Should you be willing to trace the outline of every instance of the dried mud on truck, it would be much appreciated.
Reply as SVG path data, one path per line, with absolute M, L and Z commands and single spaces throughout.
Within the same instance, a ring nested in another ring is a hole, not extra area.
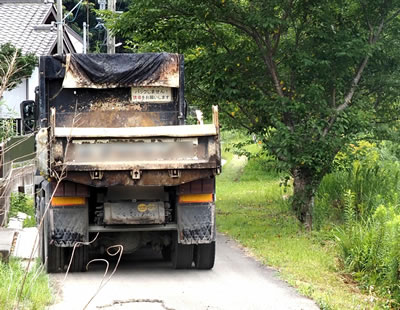
M 37 174 L 35 178 L 35 201 L 37 221 L 43 220 L 40 229 L 40 256 L 48 272 L 63 272 L 68 265 L 75 248 L 70 271 L 84 271 L 90 257 L 103 254 L 111 245 L 122 244 L 124 253 L 132 253 L 144 246 L 151 246 L 162 254 L 165 259 L 171 260 L 173 268 L 182 269 L 189 268 L 210 269 L 214 266 L 215 248 L 215 177 L 221 170 L 220 141 L 217 109 L 213 106 L 213 124 L 185 125 L 186 105 L 184 97 L 184 63 L 182 55 L 165 53 L 147 53 L 143 54 L 88 55 L 80 54 L 41 57 L 39 67 L 39 85 L 36 100 L 22 103 L 23 126 L 25 133 L 36 132 Z

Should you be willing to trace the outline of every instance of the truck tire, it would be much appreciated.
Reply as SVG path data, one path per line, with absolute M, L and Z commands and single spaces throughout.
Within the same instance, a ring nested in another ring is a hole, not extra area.
M 64 270 L 64 253 L 63 248 L 54 246 L 47 243 L 47 248 L 45 245 L 45 249 L 47 260 L 45 264 L 45 269 L 47 273 L 56 273 L 63 272 Z
M 44 232 L 43 234 L 44 228 L 44 222 L 40 227 L 38 226 L 39 239 L 38 242 L 38 253 L 39 257 L 41 260 L 42 264 L 45 264 L 45 259 L 44 244 Z M 40 196 L 38 196 L 35 202 L 37 204 L 36 207 L 36 219 L 37 225 L 39 225 L 41 221 L 43 215 L 42 214 L 42 210 L 43 210 L 42 206 L 44 203 L 44 198 Z
M 169 245 L 164 247 L 163 247 L 161 251 L 162 257 L 164 261 L 171 261 L 171 251 L 172 253 L 171 245 Z
M 214 265 L 215 259 L 215 241 L 209 244 L 204 244 L 196 245 L 195 250 L 194 257 L 194 261 L 196 269 L 207 270 L 212 269 Z
M 172 246 L 171 257 L 172 264 L 174 269 L 190 269 L 192 266 L 193 258 L 194 246 L 192 245 L 187 245 L 179 244 L 177 240 L 177 238 L 173 238 L 173 242 Z
M 84 245 L 80 245 L 82 246 L 76 247 L 69 272 L 81 272 L 86 271 L 86 266 L 88 262 L 88 247 Z M 66 263 L 67 267 L 70 262 L 71 257 L 73 249 L 73 247 L 69 248 L 67 248 L 67 259 Z
M 45 269 L 47 273 L 55 273 L 63 271 L 64 263 L 64 249 L 50 244 L 48 228 L 47 219 L 44 220 L 43 239 L 43 255 L 42 260 L 44 264 Z

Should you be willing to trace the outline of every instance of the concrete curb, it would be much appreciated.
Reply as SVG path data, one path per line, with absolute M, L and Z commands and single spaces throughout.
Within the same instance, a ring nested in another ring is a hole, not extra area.
M 12 256 L 20 258 L 24 260 L 30 259 L 32 254 L 32 258 L 38 258 L 38 240 L 36 240 L 37 234 L 38 231 L 36 227 L 31 227 L 29 228 L 24 228 L 20 230 L 16 239 L 14 251 L 11 254 Z M 35 239 L 36 241 L 36 247 L 35 245 Z M 33 249 L 34 245 L 36 248 Z
M 18 233 L 15 229 L 1 228 L 0 229 L 0 260 L 7 263 L 11 254 L 14 242 L 17 237 Z

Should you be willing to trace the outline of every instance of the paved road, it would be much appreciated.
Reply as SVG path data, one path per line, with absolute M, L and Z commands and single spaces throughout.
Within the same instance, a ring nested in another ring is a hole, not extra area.
M 276 272 L 263 266 L 249 257 L 231 240 L 222 235 L 218 235 L 217 242 L 217 254 L 215 268 L 209 271 L 187 270 L 172 270 L 169 262 L 163 262 L 159 255 L 153 254 L 149 262 L 143 260 L 147 253 L 123 261 L 112 278 L 93 300 L 87 309 L 114 309 L 163 310 L 167 309 L 182 310 L 228 310 L 289 309 L 304 310 L 319 309 L 313 301 L 301 296 L 284 282 L 278 279 Z M 61 287 L 60 302 L 50 309 L 56 310 L 61 309 L 82 309 L 96 290 L 104 272 L 102 265 L 96 265 L 89 272 L 70 274 L 62 285 L 63 274 L 52 275 L 52 279 Z

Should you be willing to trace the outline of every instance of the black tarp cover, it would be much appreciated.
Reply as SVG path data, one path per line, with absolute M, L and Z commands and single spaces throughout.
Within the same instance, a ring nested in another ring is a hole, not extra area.
M 146 86 L 179 87 L 179 55 L 166 53 L 145 53 L 141 54 L 66 54 L 66 69 L 63 84 L 63 88 L 110 88 L 121 87 Z

